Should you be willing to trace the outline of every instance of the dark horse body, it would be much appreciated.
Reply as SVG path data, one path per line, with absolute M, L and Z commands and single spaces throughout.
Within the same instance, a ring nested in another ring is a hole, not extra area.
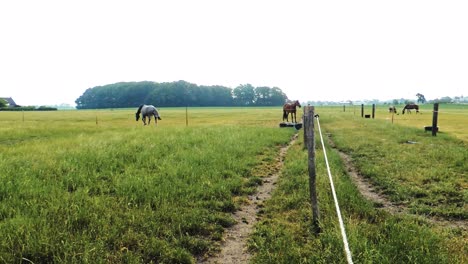
M 397 113 L 396 107 L 395 106 L 391 106 L 390 108 L 389 106 L 389 113 Z
M 295 101 L 288 103 L 284 104 L 283 109 L 283 121 L 286 119 L 287 122 L 289 122 L 288 117 L 290 113 L 291 115 L 292 122 L 296 122 L 297 124 L 296 115 L 296 109 L 297 105 L 300 109 L 301 106 L 298 100 L 295 100 Z
M 161 119 L 157 110 L 153 105 L 140 105 L 136 113 L 136 121 L 138 121 L 140 117 L 140 114 L 142 114 L 142 120 L 145 126 L 146 124 L 146 117 L 148 117 L 148 125 L 149 125 L 151 121 L 151 117 L 154 116 L 155 120 L 155 124 L 157 125 L 157 120 L 161 120 Z
M 402 114 L 405 114 L 405 110 L 408 110 L 408 114 L 409 112 L 410 114 L 412 109 L 416 110 L 416 113 L 419 113 L 419 106 L 416 104 L 406 104 L 402 111 Z

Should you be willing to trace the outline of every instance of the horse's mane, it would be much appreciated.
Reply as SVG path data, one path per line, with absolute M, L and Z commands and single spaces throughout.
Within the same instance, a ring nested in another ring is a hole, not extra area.
M 141 112 L 141 110 L 144 105 L 143 103 L 142 105 L 140 105 L 137 111 L 137 114 L 140 114 Z

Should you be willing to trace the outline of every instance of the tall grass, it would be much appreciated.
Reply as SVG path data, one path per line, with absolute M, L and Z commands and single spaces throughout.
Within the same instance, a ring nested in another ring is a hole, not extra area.
M 253 118 L 259 114 L 268 117 L 271 109 L 258 109 L 259 113 L 241 116 L 231 115 L 220 117 L 225 110 L 199 110 L 203 122 L 196 123 L 193 116 L 191 126 L 185 127 L 184 109 L 168 109 L 158 126 L 145 127 L 134 121 L 133 111 L 71 111 L 28 115 L 24 121 L 6 121 L 12 116 L 3 116 L 0 138 L 0 227 L 0 262 L 12 263 L 30 260 L 35 263 L 193 263 L 196 257 L 215 250 L 224 228 L 234 224 L 231 214 L 237 207 L 237 197 L 251 193 L 257 180 L 251 172 L 264 156 L 274 156 L 279 146 L 289 141 L 292 131 L 264 125 L 256 126 Z M 220 125 L 220 118 L 232 125 Z M 230 109 L 235 113 L 243 109 Z M 181 120 L 180 125 L 173 120 Z M 267 122 L 273 122 L 270 116 Z
M 0 112 L 0 263 L 34 262 L 39 263 L 194 263 L 197 257 L 218 250 L 224 228 L 234 224 L 231 214 L 247 194 L 252 193 L 259 182 L 258 167 L 274 162 L 279 146 L 286 144 L 295 131 L 291 128 L 278 129 L 281 108 L 187 108 L 160 108 L 162 119 L 158 124 L 145 127 L 133 117 L 136 109 L 112 110 L 61 111 L 42 113 Z M 426 115 L 397 116 L 392 126 L 386 109 L 378 109 L 376 120 L 362 119 L 350 111 L 343 113 L 341 108 L 317 108 L 324 131 L 341 151 L 348 153 L 361 173 L 391 200 L 408 208 L 413 215 L 390 215 L 362 197 L 352 183 L 335 149 L 327 149 L 355 263 L 466 263 L 467 237 L 465 229 L 443 227 L 425 220 L 427 215 L 447 219 L 466 219 L 466 177 L 467 151 L 464 131 L 456 128 L 466 113 L 455 108 L 440 115 L 439 125 L 442 132 L 435 138 L 423 132 L 421 124 L 427 125 Z M 318 190 L 322 233 L 316 236 L 310 231 L 311 211 L 308 199 L 307 159 L 300 136 L 299 143 L 290 148 L 277 191 L 263 210 L 263 217 L 250 241 L 250 248 L 255 252 L 254 263 L 345 263 L 343 248 L 320 147 L 317 152 Z
M 351 155 L 355 164 L 361 173 L 370 180 L 395 203 L 403 204 L 409 207 L 414 213 L 432 215 L 448 218 L 468 219 L 467 197 L 468 183 L 468 147 L 467 142 L 455 138 L 449 133 L 440 133 L 435 137 L 425 132 L 422 128 L 410 127 L 379 120 L 368 120 L 360 118 L 351 118 L 346 114 L 341 114 L 329 119 L 324 119 L 323 124 L 338 148 Z
M 427 216 L 436 215 L 445 219 L 457 218 L 466 220 L 466 165 L 467 149 L 465 143 L 445 133 L 433 138 L 419 129 L 405 126 L 393 125 L 387 120 L 374 120 L 354 118 L 352 112 L 344 113 L 336 108 L 316 108 L 320 115 L 323 133 L 334 141 L 338 148 L 352 156 L 353 161 L 363 175 L 372 180 L 377 188 L 383 190 L 392 201 L 409 207 L 411 212 L 425 216 L 421 217 L 409 214 L 392 215 L 361 196 L 352 182 L 337 152 L 326 142 L 328 156 L 354 262 L 359 263 L 467 263 L 467 229 L 441 226 L 428 220 Z M 317 189 L 320 213 L 320 224 L 322 232 L 316 235 L 312 232 L 311 213 L 308 188 L 307 153 L 303 148 L 302 140 L 288 152 L 281 180 L 271 200 L 267 202 L 263 210 L 264 214 L 249 242 L 249 247 L 256 255 L 252 263 L 346 263 L 343 244 L 326 171 L 324 158 L 318 136 L 316 136 Z M 432 180 L 438 172 L 438 185 L 432 184 Z M 406 144 L 413 140 L 418 144 Z

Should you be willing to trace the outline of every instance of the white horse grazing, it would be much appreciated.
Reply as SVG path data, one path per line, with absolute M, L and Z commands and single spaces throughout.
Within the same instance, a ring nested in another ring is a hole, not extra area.
M 152 105 L 146 105 L 142 104 L 144 105 L 140 105 L 136 113 L 136 121 L 138 121 L 140 117 L 140 114 L 142 114 L 142 120 L 145 126 L 146 124 L 146 117 L 148 117 L 148 125 L 150 124 L 151 120 L 151 116 L 154 116 L 155 120 L 155 125 L 157 125 L 157 120 L 161 120 L 161 118 L 156 108 Z

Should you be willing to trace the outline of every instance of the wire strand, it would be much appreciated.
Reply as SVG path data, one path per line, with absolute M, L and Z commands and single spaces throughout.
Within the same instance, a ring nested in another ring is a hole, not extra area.
M 334 200 L 337 214 L 342 235 L 344 246 L 344 248 L 346 255 L 348 263 L 351 264 L 353 263 L 351 254 L 345 229 L 340 210 L 338 201 L 335 190 L 333 181 L 329 164 L 325 147 L 321 129 L 320 125 L 319 118 L 320 117 L 316 116 L 320 136 L 326 163 L 327 170 L 329 177 L 332 193 Z

